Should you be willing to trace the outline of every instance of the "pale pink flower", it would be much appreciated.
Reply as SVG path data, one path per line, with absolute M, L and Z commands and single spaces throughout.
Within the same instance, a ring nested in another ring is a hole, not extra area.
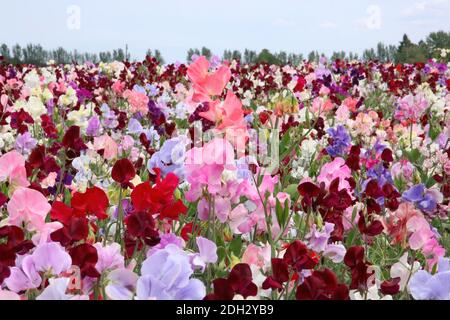
M 146 115 L 148 112 L 148 108 L 149 98 L 144 93 L 140 92 L 134 91 L 128 89 L 123 92 L 123 97 L 126 98 L 129 103 L 131 108 L 131 112 L 134 113 L 141 112 L 141 114 Z
M 28 182 L 26 173 L 25 164 L 25 158 L 21 154 L 14 150 L 7 153 L 0 157 L 0 182 L 8 181 L 10 185 L 10 194 L 18 187 L 26 187 L 30 185 L 29 180 Z
M 320 173 L 317 179 L 319 183 L 325 183 L 326 188 L 329 188 L 331 182 L 337 178 L 339 178 L 339 183 L 338 190 L 346 189 L 350 194 L 351 188 L 349 182 L 345 179 L 351 177 L 351 171 L 349 167 L 345 164 L 345 160 L 339 157 L 334 159 L 334 161 L 330 163 L 326 163 L 321 169 Z
M 104 136 L 96 137 L 94 139 L 94 150 L 98 151 L 103 149 L 104 151 L 103 157 L 107 160 L 111 160 L 115 158 L 116 158 L 118 150 L 118 144 L 108 135 L 102 135 Z

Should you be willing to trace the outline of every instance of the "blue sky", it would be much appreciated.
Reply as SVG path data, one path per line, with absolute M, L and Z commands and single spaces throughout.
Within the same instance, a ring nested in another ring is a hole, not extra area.
M 45 48 L 55 48 L 59 46 L 72 50 L 96 52 L 121 47 L 127 43 L 133 58 L 141 59 L 148 48 L 159 48 L 167 61 L 184 61 L 187 48 L 206 46 L 221 55 L 224 49 L 241 49 L 247 48 L 258 50 L 265 48 L 275 51 L 282 50 L 306 54 L 313 49 L 330 54 L 334 51 L 343 50 L 361 53 L 363 49 L 375 46 L 379 40 L 389 44 L 396 44 L 406 32 L 414 42 L 425 37 L 429 32 L 440 30 L 450 31 L 450 0 L 274 0 L 229 0 L 225 1 L 205 0 L 131 0 L 124 1 L 99 0 L 15 0 L 2 2 L 2 27 L 0 31 L 0 42 L 11 44 L 41 43 Z

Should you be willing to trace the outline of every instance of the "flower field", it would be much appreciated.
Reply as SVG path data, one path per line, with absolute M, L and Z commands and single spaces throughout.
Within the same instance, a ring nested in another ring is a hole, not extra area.
M 334 60 L 295 65 L 242 64 L 197 56 L 191 64 L 160 64 L 153 57 L 139 62 L 35 66 L 0 64 L 0 299 L 35 300 L 224 300 L 241 299 L 304 300 L 359 300 L 450 299 L 450 206 L 450 69 L 434 58 L 426 63 L 406 64 Z

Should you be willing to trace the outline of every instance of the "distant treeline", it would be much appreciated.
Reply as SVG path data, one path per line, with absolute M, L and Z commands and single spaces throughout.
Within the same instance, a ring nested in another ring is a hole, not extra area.
M 375 48 L 365 49 L 360 57 L 358 53 L 341 51 L 335 52 L 328 58 L 334 59 L 365 60 L 378 60 L 382 62 L 408 63 L 423 62 L 437 55 L 436 49 L 450 49 L 450 32 L 439 31 L 430 33 L 424 40 L 420 40 L 417 44 L 412 42 L 405 33 L 398 46 L 394 45 L 386 45 L 381 42 Z M 18 64 L 33 64 L 39 66 L 46 65 L 49 60 L 53 60 L 58 64 L 94 62 L 92 63 L 130 60 L 130 54 L 128 47 L 97 53 L 80 52 L 76 50 L 68 51 L 61 47 L 54 50 L 45 50 L 40 44 L 29 44 L 24 47 L 17 44 L 10 48 L 3 43 L 0 47 L 0 54 L 7 63 Z M 267 48 L 257 52 L 253 50 L 246 49 L 242 52 L 238 50 L 227 50 L 223 52 L 222 58 L 226 60 L 236 59 L 248 64 L 257 63 L 265 63 L 283 65 L 288 63 L 296 64 L 305 59 L 302 53 L 288 53 L 284 51 L 271 53 Z M 192 48 L 187 51 L 187 61 L 191 63 L 193 55 L 203 55 L 209 58 L 213 55 L 210 49 L 204 47 L 200 49 Z M 146 55 L 156 58 L 161 63 L 165 63 L 164 58 L 159 50 L 147 50 Z M 312 51 L 305 57 L 310 61 L 319 61 L 320 57 L 326 55 L 317 51 Z

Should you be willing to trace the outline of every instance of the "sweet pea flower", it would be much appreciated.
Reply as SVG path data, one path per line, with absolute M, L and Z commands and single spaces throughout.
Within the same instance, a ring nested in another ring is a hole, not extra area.
M 105 292 L 108 298 L 114 300 L 131 300 L 133 297 L 137 282 L 139 278 L 137 274 L 130 270 L 123 268 L 113 270 L 107 275 L 108 283 L 105 288 Z
M 99 273 L 101 273 L 106 270 L 110 270 L 122 268 L 124 267 L 124 258 L 121 252 L 121 246 L 117 243 L 112 243 L 108 245 L 104 246 L 99 242 L 94 244 L 94 246 L 97 250 L 98 260 L 95 267 Z
M 134 113 L 140 112 L 142 115 L 146 115 L 148 112 L 148 107 L 149 99 L 147 95 L 145 93 L 127 89 L 123 93 L 123 97 L 128 100 L 129 103 L 131 108 L 130 109 L 131 112 Z
M 111 160 L 117 157 L 118 148 L 118 144 L 108 135 L 107 136 L 106 134 L 99 137 L 95 137 L 94 140 L 94 150 L 98 151 L 99 150 L 104 150 L 103 157 L 107 160 Z
M 390 270 L 390 274 L 391 278 L 400 278 L 399 287 L 402 292 L 409 281 L 407 280 L 420 269 L 420 264 L 418 261 L 414 261 L 412 266 L 408 262 L 408 252 L 405 252 L 399 260 L 399 261 L 392 265 Z
M 216 263 L 218 259 L 217 252 L 217 247 L 215 243 L 203 237 L 200 236 L 196 238 L 196 243 L 199 250 L 199 254 L 194 254 L 192 258 L 192 262 L 193 266 L 199 268 L 203 272 L 205 269 L 207 263 Z
M 40 295 L 36 297 L 36 300 L 89 300 L 89 297 L 86 295 L 74 295 L 66 293 L 70 280 L 69 278 L 53 278 L 49 280 L 49 284 Z
M 193 272 L 188 254 L 183 251 L 175 245 L 170 244 L 165 248 L 154 253 L 143 262 L 141 270 L 141 277 L 137 280 L 136 298 L 140 300 L 147 300 L 151 299 L 164 300 L 176 299 L 177 300 L 196 300 L 201 299 L 205 296 L 206 292 L 204 284 L 199 279 L 190 279 Z
M 310 230 L 308 234 L 307 233 L 306 238 L 309 242 L 308 245 L 310 249 L 314 250 L 315 252 L 319 253 L 325 250 L 327 246 L 328 241 L 334 229 L 334 225 L 335 224 L 326 222 L 324 227 L 322 231 L 317 230 L 317 226 L 314 224 L 312 225 Z
M 33 189 L 25 188 L 21 188 L 16 190 L 7 205 L 9 216 L 8 220 L 11 225 L 21 226 L 25 222 L 27 230 L 40 232 L 46 229 L 46 224 L 45 219 L 51 207 L 47 200 L 42 193 Z M 52 227 L 55 230 L 63 226 L 58 222 L 52 222 L 47 224 Z
M 331 182 L 337 178 L 339 178 L 339 185 L 338 187 L 339 191 L 345 189 L 350 193 L 351 189 L 349 182 L 346 179 L 351 177 L 351 171 L 349 167 L 345 164 L 345 160 L 339 157 L 334 159 L 331 163 L 327 163 L 322 167 L 319 175 L 317 179 L 318 183 L 324 182 L 326 187 L 329 188 Z
M 0 157 L 0 182 L 8 181 L 10 184 L 10 193 L 12 194 L 13 190 L 18 187 L 26 187 L 30 185 L 30 184 L 27 178 L 25 167 L 25 158 L 21 154 L 14 150 L 5 154 Z
M 409 285 L 409 289 L 415 300 L 450 300 L 450 259 L 441 257 L 438 262 L 437 273 L 433 275 L 424 270 L 420 270 L 412 276 Z

